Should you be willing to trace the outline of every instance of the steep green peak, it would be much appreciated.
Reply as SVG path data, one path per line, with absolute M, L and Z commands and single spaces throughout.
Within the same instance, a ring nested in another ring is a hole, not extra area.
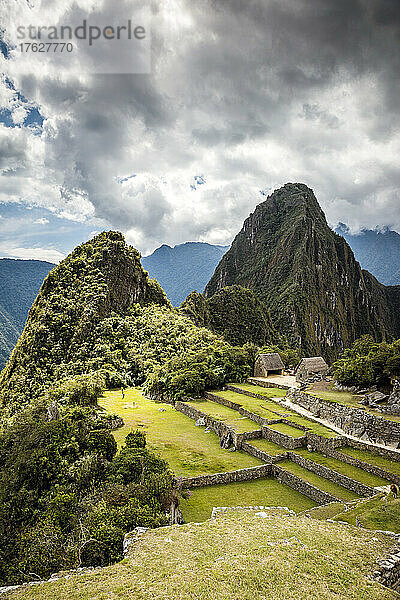
M 326 225 L 326 219 L 324 214 L 312 189 L 302 183 L 286 183 L 285 185 L 277 189 L 271 194 L 267 196 L 266 200 L 257 206 L 254 215 L 258 212 L 265 213 L 265 212 L 278 211 L 281 217 L 286 213 L 293 219 L 296 215 L 304 217 L 309 216 L 315 219 L 320 219 Z

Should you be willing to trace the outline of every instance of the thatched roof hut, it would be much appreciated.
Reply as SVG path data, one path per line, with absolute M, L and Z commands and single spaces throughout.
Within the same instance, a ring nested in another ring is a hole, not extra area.
M 283 374 L 284 370 L 284 365 L 279 354 L 277 353 L 271 353 L 267 354 L 259 354 L 255 362 L 254 375 L 256 377 L 266 377 L 272 374 Z
M 300 382 L 304 381 L 316 375 L 324 376 L 328 374 L 329 368 L 325 360 L 321 357 L 312 357 L 310 358 L 303 358 L 300 362 L 296 369 L 296 380 Z

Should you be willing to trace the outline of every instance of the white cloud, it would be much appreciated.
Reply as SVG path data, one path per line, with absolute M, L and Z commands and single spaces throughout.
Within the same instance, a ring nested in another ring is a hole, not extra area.
M 31 259 L 46 261 L 54 263 L 58 263 L 66 256 L 54 248 L 45 248 L 35 247 L 31 248 L 15 247 L 7 247 L 3 244 L 0 244 L 0 254 L 9 258 L 22 259 L 26 260 Z
M 44 225 L 49 223 L 49 220 L 46 218 L 39 218 L 35 220 L 34 219 L 34 224 L 37 224 Z
M 278 187 L 289 181 L 301 181 L 313 187 L 331 223 L 344 220 L 353 227 L 391 225 L 400 230 L 399 169 L 400 129 L 398 97 L 399 43 L 396 5 L 388 3 L 395 14 L 388 17 L 377 0 L 355 2 L 306 0 L 201 2 L 169 0 L 165 3 L 153 2 L 153 70 L 151 75 L 87 77 L 72 55 L 67 69 L 37 69 L 26 75 L 27 54 L 3 63 L 11 79 L 32 105 L 36 103 L 46 118 L 40 137 L 25 129 L 0 128 L 0 168 L 2 175 L 0 202 L 15 202 L 50 210 L 54 214 L 80 223 L 91 222 L 124 231 L 130 241 L 145 254 L 164 242 L 173 245 L 190 239 L 228 244 L 261 197 L 258 190 Z M 38 0 L 33 9 L 23 0 L 11 5 L 37 19 L 61 20 L 89 5 L 124 20 L 124 3 Z M 12 106 L 15 122 L 22 123 L 23 111 L 6 85 L 0 85 L 0 102 Z M 206 183 L 192 190 L 194 175 L 204 175 Z M 133 13 L 142 3 L 132 0 L 129 7 Z M 121 174 L 137 174 L 124 182 Z M 57 67 L 57 55 L 53 56 L 53 66 Z

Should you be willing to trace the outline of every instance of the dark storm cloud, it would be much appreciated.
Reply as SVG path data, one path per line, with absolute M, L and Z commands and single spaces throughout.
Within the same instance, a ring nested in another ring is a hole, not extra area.
M 39 175 L 38 160 L 42 160 L 42 178 L 66 189 L 56 210 L 75 213 L 82 198 L 91 204 L 96 216 L 129 233 L 131 241 L 147 251 L 161 242 L 174 243 L 199 238 L 222 243 L 229 242 L 250 210 L 261 200 L 258 190 L 276 187 L 288 181 L 302 181 L 314 187 L 331 221 L 348 221 L 353 227 L 391 224 L 400 229 L 399 172 L 396 161 L 400 148 L 399 126 L 400 2 L 389 0 L 171 0 L 167 3 L 153 1 L 152 68 L 151 75 L 80 77 L 78 68 L 61 79 L 42 72 L 16 78 L 26 96 L 39 104 L 45 117 L 42 154 L 38 147 L 31 175 Z M 30 163 L 20 138 L 10 141 L 19 157 L 22 164 Z M 105 11 L 123 19 L 123 6 L 105 0 Z M 196 173 L 205 173 L 207 183 L 194 191 L 189 187 Z M 48 3 L 49 10 L 57 9 L 62 20 L 62 2 Z M 132 10 L 143 3 L 131 0 Z M 86 203 L 84 215 L 92 215 Z M 124 180 L 134 172 L 138 177 Z

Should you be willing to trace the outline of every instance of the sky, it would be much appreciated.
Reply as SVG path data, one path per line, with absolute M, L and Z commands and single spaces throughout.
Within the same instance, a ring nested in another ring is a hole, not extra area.
M 192 240 L 228 245 L 250 212 L 272 191 L 288 182 L 303 182 L 312 187 L 331 225 L 344 222 L 353 230 L 388 226 L 400 232 L 400 1 L 394 0 L 131 0 L 0 0 L 0 256 L 59 261 L 77 244 L 105 229 L 121 230 L 129 241 L 145 255 L 164 243 L 173 245 Z M 136 16 L 145 3 L 150 13 L 151 61 L 148 73 L 102 75 L 88 71 L 89 55 L 83 54 L 61 64 L 56 53 L 38 66 L 37 57 L 13 47 L 10 25 L 23 22 L 65 23 L 84 14 L 110 16 L 120 23 Z

